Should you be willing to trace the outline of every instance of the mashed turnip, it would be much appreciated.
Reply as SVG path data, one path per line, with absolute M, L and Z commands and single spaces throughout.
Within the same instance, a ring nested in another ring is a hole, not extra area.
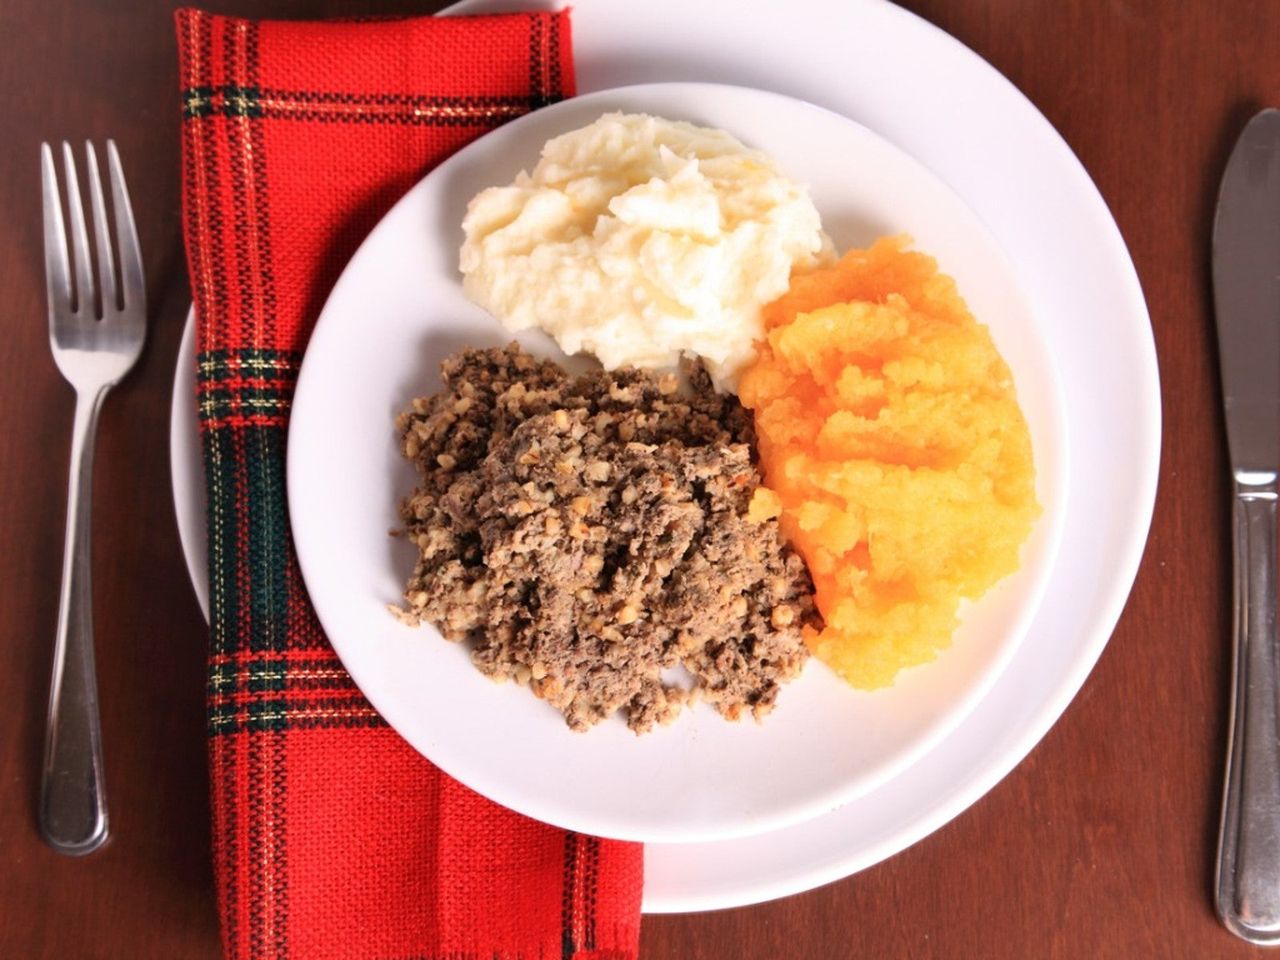
M 901 669 L 928 661 L 951 640 L 961 600 L 974 600 L 1019 566 L 1019 551 L 1039 513 L 1030 433 L 1016 397 L 1012 376 L 985 326 L 974 319 L 950 278 L 940 273 L 933 258 L 906 249 L 906 239 L 898 236 L 846 254 L 838 263 L 799 279 L 789 293 L 764 311 L 768 332 L 758 360 L 742 374 L 740 400 L 754 411 L 760 457 L 769 489 L 758 488 L 750 512 L 756 520 L 780 516 L 782 529 L 809 566 L 826 628 L 806 633 L 811 652 L 858 688 L 889 685 Z

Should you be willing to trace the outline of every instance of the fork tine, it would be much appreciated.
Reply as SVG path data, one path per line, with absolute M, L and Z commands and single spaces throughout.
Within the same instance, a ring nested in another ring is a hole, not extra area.
M 123 294 L 122 300 L 126 313 L 132 313 L 140 320 L 145 321 L 146 303 L 144 274 L 139 242 L 128 193 L 117 149 L 114 140 L 107 140 L 108 161 L 119 250 L 120 283 Z
M 70 219 L 69 230 L 74 258 L 74 268 L 76 280 L 75 294 L 76 312 L 90 318 L 95 316 L 95 293 L 85 220 L 74 157 L 68 142 L 62 143 L 68 212 Z
M 47 296 L 51 322 L 54 313 L 70 309 L 71 297 L 69 274 L 68 251 L 61 209 L 55 164 L 51 148 L 47 142 L 41 145 L 42 194 Z
M 114 270 L 114 261 L 99 168 L 95 149 L 91 141 L 86 141 L 87 176 L 94 222 L 99 284 L 101 293 L 102 315 L 106 317 L 119 311 Z

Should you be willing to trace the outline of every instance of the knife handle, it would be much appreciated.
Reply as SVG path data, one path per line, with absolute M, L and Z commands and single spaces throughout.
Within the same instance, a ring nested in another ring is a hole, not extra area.
M 1257 944 L 1280 944 L 1280 693 L 1280 646 L 1277 639 L 1277 485 L 1275 475 L 1237 475 L 1233 503 L 1234 582 L 1233 675 L 1230 724 L 1217 875 L 1217 910 L 1226 927 L 1241 938 Z

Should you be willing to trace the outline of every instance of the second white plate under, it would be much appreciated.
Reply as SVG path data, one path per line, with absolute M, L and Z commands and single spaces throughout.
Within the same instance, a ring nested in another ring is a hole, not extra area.
M 659 0 L 633 5 L 607 0 L 575 0 L 575 45 L 580 92 L 671 78 L 731 82 L 788 92 L 855 118 L 911 152 L 949 183 L 991 227 L 1014 263 L 1038 316 L 1043 317 L 1064 382 L 1072 457 L 1067 529 L 1047 595 L 1024 643 L 984 700 L 943 741 L 900 775 L 830 814 L 778 831 L 731 841 L 646 846 L 643 910 L 661 913 L 734 907 L 802 891 L 870 866 L 930 834 L 984 794 L 1030 751 L 1067 706 L 1098 657 L 1119 615 L 1141 557 L 1154 499 L 1160 444 L 1159 386 L 1150 326 L 1137 278 L 1119 232 L 1086 172 L 1043 116 L 1010 83 L 967 48 L 930 24 L 883 0 L 792 0 L 758 5 L 746 16 L 737 0 Z M 196 595 L 207 598 L 201 466 L 194 426 L 194 339 L 189 325 L 176 371 L 172 432 L 175 504 Z M 551 6 L 555 0 L 468 0 L 449 11 L 469 14 Z

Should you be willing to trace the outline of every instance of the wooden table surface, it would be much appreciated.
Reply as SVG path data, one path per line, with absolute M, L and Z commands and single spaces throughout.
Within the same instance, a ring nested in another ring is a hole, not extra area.
M 0 14 L 0 316 L 0 812 L 0 958 L 217 958 L 219 950 L 210 866 L 203 710 L 203 622 L 187 580 L 170 502 L 167 428 L 171 380 L 188 294 L 179 236 L 176 80 L 169 0 L 4 0 Z M 645 919 L 642 948 L 645 960 L 754 960 L 758 958 L 1237 958 L 1264 954 L 1228 936 L 1214 918 L 1210 894 L 1224 742 L 1230 609 L 1225 469 L 1210 308 L 1207 239 L 1217 184 L 1230 144 L 1254 108 L 1280 102 L 1280 3 L 1144 0 L 913 0 L 907 5 L 965 42 L 1011 79 L 1058 128 L 1092 175 L 1120 225 L 1148 297 L 1164 385 L 1165 434 L 1160 489 L 1150 543 L 1129 604 L 1101 661 L 1065 715 L 1024 763 L 959 819 L 886 863 L 810 893 L 740 910 Z M 49 358 L 45 328 L 36 148 L 40 139 L 116 137 L 131 175 L 153 306 L 150 339 L 138 367 L 112 395 L 102 415 L 94 503 L 97 652 L 114 839 L 86 860 L 63 859 L 42 846 L 35 829 L 35 800 L 57 600 L 72 395 Z M 292 17 L 409 10 L 409 4 L 226 0 L 225 12 Z

